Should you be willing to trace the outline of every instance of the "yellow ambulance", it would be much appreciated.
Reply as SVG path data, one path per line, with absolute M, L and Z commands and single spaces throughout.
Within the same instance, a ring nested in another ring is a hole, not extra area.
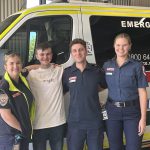
M 132 45 L 132 50 L 131 57 L 135 59 L 143 61 L 145 67 L 148 80 L 150 82 L 150 8 L 138 7 L 116 6 L 109 4 L 96 3 L 88 2 L 73 2 L 71 3 L 52 3 L 48 5 L 43 5 L 31 8 L 24 10 L 12 15 L 2 22 L 0 24 L 0 76 L 2 76 L 4 71 L 3 66 L 3 56 L 7 51 L 11 51 L 20 52 L 24 65 L 32 64 L 36 62 L 35 55 L 35 46 L 39 43 L 46 41 L 52 42 L 53 44 L 54 56 L 53 61 L 58 64 L 62 64 L 65 68 L 69 66 L 73 63 L 73 61 L 70 55 L 69 44 L 72 39 L 77 38 L 83 38 L 87 43 L 88 54 L 87 59 L 90 63 L 95 63 L 101 67 L 105 61 L 111 58 L 115 55 L 113 47 L 113 40 L 117 33 L 126 32 L 131 36 L 133 47 Z M 147 147 L 150 146 L 150 104 L 148 104 L 147 117 L 147 126 L 144 137 L 143 142 L 143 147 Z M 106 92 L 103 92 L 101 98 L 102 100 L 106 100 Z M 108 143 L 105 137 L 104 147 L 108 149 Z M 148 97 L 150 100 L 150 88 L 148 88 Z

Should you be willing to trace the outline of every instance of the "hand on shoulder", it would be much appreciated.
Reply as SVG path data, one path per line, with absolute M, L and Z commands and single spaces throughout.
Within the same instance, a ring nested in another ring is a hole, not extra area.
M 22 69 L 22 72 L 24 72 L 38 69 L 40 66 L 40 64 L 33 64 L 35 65 L 30 65 L 25 67 L 25 68 Z

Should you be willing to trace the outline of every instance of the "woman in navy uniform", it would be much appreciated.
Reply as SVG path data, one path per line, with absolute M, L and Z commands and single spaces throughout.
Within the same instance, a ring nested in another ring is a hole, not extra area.
M 146 121 L 147 99 L 147 95 L 146 88 L 148 85 L 143 64 L 141 62 L 134 60 L 129 57 L 129 52 L 131 48 L 131 40 L 128 34 L 124 33 L 120 33 L 122 34 L 117 35 L 114 41 L 114 46 L 116 57 L 106 62 L 103 67 L 105 71 L 106 79 L 108 86 L 108 98 L 106 108 L 108 115 L 108 119 L 106 122 L 107 131 L 110 149 L 111 150 L 123 150 L 123 131 L 125 136 L 126 142 L 126 150 L 141 150 L 141 143 L 143 135 L 146 125 Z
M 33 97 L 30 90 L 27 82 L 24 76 L 21 74 L 22 66 L 21 60 L 19 55 L 14 53 L 10 53 L 12 54 L 5 55 L 5 66 L 4 66 L 6 71 L 0 85 L 0 150 L 11 150 L 16 148 L 22 150 L 28 150 L 29 143 L 30 137 L 31 139 L 32 130 L 30 114 L 31 112 L 33 116 L 31 107 L 33 106 Z M 20 140 L 20 144 L 18 144 L 18 140 Z

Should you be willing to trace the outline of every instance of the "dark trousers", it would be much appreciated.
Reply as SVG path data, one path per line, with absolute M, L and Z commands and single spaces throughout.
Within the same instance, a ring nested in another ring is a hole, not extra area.
M 123 133 L 124 133 L 126 141 L 126 150 L 141 150 L 141 148 L 142 136 L 139 136 L 138 133 L 138 129 L 140 117 L 140 109 L 138 105 L 136 106 L 129 107 L 123 108 L 118 108 L 115 106 L 113 106 L 110 104 L 107 105 L 108 114 L 108 118 L 109 118 L 106 122 L 107 133 L 109 142 L 110 150 L 123 150 Z
M 48 139 L 51 149 L 52 150 L 62 150 L 63 148 L 63 142 L 65 131 L 66 124 L 61 125 L 56 127 L 41 129 L 35 130 L 33 132 L 33 149 L 36 150 L 46 150 L 46 143 Z
M 86 141 L 87 147 L 88 145 L 88 150 L 102 150 L 103 148 L 103 130 L 99 129 L 80 129 L 69 127 L 68 126 L 67 140 L 68 150 L 83 150 L 83 148 Z
M 29 144 L 28 140 L 24 139 L 23 138 L 20 142 L 20 150 L 29 150 Z

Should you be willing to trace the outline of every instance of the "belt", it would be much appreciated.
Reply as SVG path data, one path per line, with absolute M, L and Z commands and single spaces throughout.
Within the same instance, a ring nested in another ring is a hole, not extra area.
M 136 100 L 120 101 L 115 101 L 109 98 L 108 97 L 108 102 L 114 105 L 115 106 L 121 108 L 119 107 L 123 108 L 125 107 L 134 106 L 136 105 L 140 102 Z

